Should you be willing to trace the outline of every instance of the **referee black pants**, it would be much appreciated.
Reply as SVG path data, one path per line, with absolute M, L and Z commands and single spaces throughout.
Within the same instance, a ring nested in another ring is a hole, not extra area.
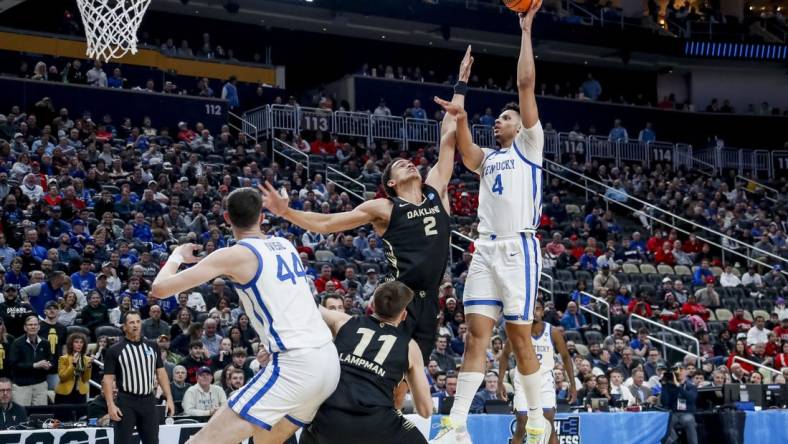
M 117 405 L 120 410 L 122 415 L 120 421 L 114 424 L 114 444 L 125 444 L 135 442 L 132 437 L 136 425 L 137 431 L 141 444 L 157 444 L 159 432 L 159 416 L 155 406 L 156 404 L 156 399 L 153 394 L 146 396 L 138 396 L 122 393 L 118 393 Z

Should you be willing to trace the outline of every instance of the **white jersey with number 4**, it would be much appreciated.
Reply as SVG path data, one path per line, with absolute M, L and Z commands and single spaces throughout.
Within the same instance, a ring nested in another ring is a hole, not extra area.
M 481 181 L 479 194 L 478 215 L 480 220 L 478 230 L 482 236 L 508 236 L 524 230 L 534 230 L 538 227 L 541 214 L 542 198 L 542 172 L 544 137 L 541 123 L 537 122 L 533 127 L 520 129 L 511 147 L 497 149 L 482 148 L 485 158 L 477 171 Z
M 290 350 L 321 347 L 332 341 L 332 334 L 322 319 L 312 295 L 305 271 L 296 249 L 288 240 L 278 237 L 269 237 L 265 239 L 255 238 L 241 239 L 238 244 L 250 249 L 257 258 L 257 271 L 253 279 L 247 283 L 238 283 L 234 285 L 245 312 L 249 316 L 252 326 L 262 339 L 267 337 L 269 352 L 284 352 Z

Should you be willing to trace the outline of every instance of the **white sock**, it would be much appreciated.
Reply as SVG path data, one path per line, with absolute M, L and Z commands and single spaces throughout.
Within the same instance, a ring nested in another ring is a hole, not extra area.
M 524 375 L 518 371 L 517 374 L 524 391 L 525 396 L 528 409 L 527 415 L 529 420 L 541 420 L 543 417 L 543 412 L 541 402 L 541 390 L 542 386 L 541 375 L 539 371 L 528 375 Z
M 466 427 L 469 410 L 471 403 L 481 384 L 484 378 L 484 374 L 479 372 L 461 372 L 458 374 L 457 387 L 453 405 L 451 411 L 450 417 L 454 425 L 458 427 Z

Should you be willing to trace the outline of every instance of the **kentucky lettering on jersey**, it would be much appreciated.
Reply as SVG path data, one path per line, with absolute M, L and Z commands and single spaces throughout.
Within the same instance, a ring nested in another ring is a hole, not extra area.
M 485 158 L 477 171 L 480 176 L 479 204 L 478 208 L 479 226 L 478 231 L 483 236 L 508 236 L 524 230 L 535 230 L 538 226 L 541 215 L 542 197 L 542 172 L 544 137 L 541 125 L 538 121 L 532 128 L 526 129 L 522 128 L 518 133 L 511 147 L 505 147 L 498 150 L 483 148 Z
M 483 175 L 486 176 L 494 173 L 500 171 L 514 169 L 515 167 L 515 159 L 509 159 L 504 161 L 491 164 L 485 164 L 484 169 Z
M 552 325 L 546 322 L 543 322 L 544 327 L 540 336 L 536 337 L 532 337 L 532 342 L 536 356 L 540 364 L 540 373 L 545 374 L 549 373 L 552 378 L 552 372 L 555 366 L 555 359 L 556 355 L 554 346 L 551 335 Z

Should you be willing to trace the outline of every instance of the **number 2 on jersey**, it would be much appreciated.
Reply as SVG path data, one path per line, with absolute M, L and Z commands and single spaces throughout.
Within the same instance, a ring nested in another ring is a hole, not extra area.
M 438 231 L 435 228 L 437 222 L 435 216 L 428 216 L 423 218 L 424 228 L 426 236 L 430 236 L 437 235 Z
M 383 335 L 378 338 L 378 341 L 383 342 L 383 344 L 373 360 L 373 361 L 382 366 L 388 356 L 396 341 L 396 336 L 390 335 Z M 353 351 L 353 355 L 363 357 L 365 351 L 375 335 L 375 331 L 363 327 L 358 329 L 356 333 L 362 335 L 361 339 Z
M 494 183 L 491 189 L 493 193 L 496 193 L 500 195 L 503 193 L 503 189 L 502 180 L 501 174 L 498 174 L 495 178 Z
M 281 281 L 285 281 L 289 280 L 294 284 L 296 284 L 296 278 L 307 276 L 299 257 L 294 253 L 292 253 L 292 268 L 287 264 L 282 256 L 277 255 L 277 278 Z

